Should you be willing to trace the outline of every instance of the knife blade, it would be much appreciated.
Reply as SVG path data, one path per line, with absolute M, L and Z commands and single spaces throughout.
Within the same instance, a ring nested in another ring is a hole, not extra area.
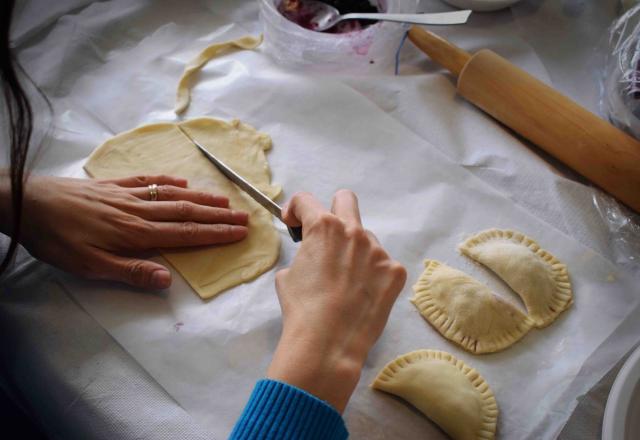
M 302 227 L 290 227 L 282 220 L 282 209 L 279 205 L 223 162 L 194 139 L 180 126 L 176 125 L 177 127 L 188 140 L 199 149 L 202 154 L 224 175 L 246 193 L 254 200 L 270 212 L 274 216 L 280 220 L 287 227 L 289 234 L 295 243 L 302 240 Z

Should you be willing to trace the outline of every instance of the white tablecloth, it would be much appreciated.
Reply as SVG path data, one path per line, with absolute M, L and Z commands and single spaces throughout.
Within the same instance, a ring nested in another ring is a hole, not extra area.
M 88 89 L 92 75 L 112 75 L 105 94 L 115 96 L 130 87 L 145 87 L 145 80 L 133 85 L 119 80 L 122 72 L 101 70 L 111 57 L 128 56 L 133 60 L 145 56 L 145 45 L 164 41 L 170 73 L 178 75 L 185 61 L 198 49 L 222 35 L 252 33 L 259 29 L 255 2 L 172 2 L 116 1 L 92 4 L 80 0 L 55 2 L 21 1 L 13 34 L 19 57 L 32 77 L 54 101 L 56 138 L 66 148 L 44 149 L 35 167 L 40 171 L 57 174 L 75 173 L 95 143 L 95 137 L 64 129 L 86 123 L 88 133 L 101 133 L 104 138 L 129 128 L 122 120 L 141 121 L 172 118 L 170 105 L 165 113 L 156 111 L 158 102 L 171 102 L 174 90 L 157 90 L 157 101 L 134 108 L 118 108 L 119 117 L 108 118 L 102 108 L 76 110 Z M 182 409 L 152 376 L 93 320 L 74 299 L 55 283 L 42 283 L 51 273 L 46 267 L 34 272 L 32 266 L 14 279 L 22 288 L 7 292 L 0 303 L 3 347 L 18 347 L 5 375 L 13 393 L 38 417 L 45 429 L 61 438 L 199 438 L 209 431 Z M 401 53 L 400 76 L 345 77 L 342 82 L 456 163 L 470 171 L 527 212 L 614 263 L 620 258 L 612 244 L 607 226 L 592 203 L 593 189 L 574 179 L 566 170 L 533 148 L 513 148 L 512 134 L 456 96 L 450 82 L 414 48 L 407 44 Z M 507 11 L 474 15 L 468 26 L 440 29 L 440 33 L 468 50 L 490 47 L 595 111 L 598 99 L 592 52 L 616 13 L 616 1 L 524 1 Z M 592 370 L 603 371 L 604 366 L 587 363 L 567 392 L 585 388 L 581 380 L 594 382 Z M 236 73 L 231 61 L 202 72 L 203 81 Z M 632 345 L 631 331 L 622 329 L 620 338 L 613 334 L 601 350 L 615 344 Z M 449 10 L 447 6 L 435 0 L 421 2 L 421 10 Z M 103 14 L 110 14 L 111 20 L 99 21 Z M 270 134 L 283 136 L 276 128 Z

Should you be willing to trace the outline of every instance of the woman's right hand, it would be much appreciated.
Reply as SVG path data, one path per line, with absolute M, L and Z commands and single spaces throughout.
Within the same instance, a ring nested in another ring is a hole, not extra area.
M 341 190 L 335 194 L 331 211 L 327 210 L 310 193 L 295 194 L 283 211 L 284 221 L 291 226 L 302 226 L 304 238 L 290 268 L 282 270 L 276 275 L 276 286 L 283 316 L 282 335 L 267 374 L 269 378 L 288 383 L 309 392 L 342 412 L 355 388 L 368 353 L 383 331 L 392 307 L 406 280 L 406 271 L 403 266 L 390 258 L 372 234 L 362 227 L 357 199 L 353 191 Z
M 187 180 L 168 176 L 140 176 L 110 180 L 92 180 L 37 176 L 31 175 L 26 183 L 20 240 L 33 256 L 69 272 L 88 278 L 119 281 L 138 287 L 156 289 L 167 288 L 171 283 L 171 274 L 165 266 L 145 258 L 141 255 L 155 250 L 230 243 L 244 239 L 248 232 L 248 213 L 229 209 L 229 200 L 225 197 L 187 188 Z M 151 184 L 157 185 L 157 201 L 149 201 Z

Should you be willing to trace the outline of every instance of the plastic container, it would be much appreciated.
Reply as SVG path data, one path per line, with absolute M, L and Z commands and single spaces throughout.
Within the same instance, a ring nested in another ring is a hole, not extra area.
M 632 440 L 640 438 L 640 392 L 640 348 L 636 348 L 626 361 L 620 370 L 614 382 L 607 400 L 603 419 L 602 436 L 602 440 Z
M 342 34 L 333 34 L 312 31 L 301 27 L 282 16 L 276 9 L 281 0 L 259 0 L 263 25 L 265 52 L 285 67 L 312 72 L 323 73 L 327 72 L 357 74 L 375 73 L 390 69 L 394 62 L 395 54 L 408 27 L 407 25 L 385 22 L 378 22 L 361 30 Z M 381 12 L 398 13 L 416 13 L 419 0 L 379 0 L 372 2 Z

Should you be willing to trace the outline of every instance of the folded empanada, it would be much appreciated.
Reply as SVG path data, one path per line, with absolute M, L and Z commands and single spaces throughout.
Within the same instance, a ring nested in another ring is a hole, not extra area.
M 532 321 L 515 306 L 495 295 L 486 286 L 464 273 L 434 260 L 426 260 L 424 272 L 413 287 L 415 294 L 411 300 L 426 320 L 446 338 L 458 344 L 470 352 L 478 354 L 496 352 L 504 349 L 521 339 L 531 329 Z
M 521 297 L 535 326 L 540 328 L 545 327 L 554 321 L 558 316 L 562 312 L 572 304 L 573 298 L 567 267 L 551 254 L 544 250 L 532 239 L 518 232 L 507 230 L 491 229 L 478 233 L 459 245 L 459 251 L 489 268 L 501 278 Z
M 498 414 L 497 402 L 490 387 L 478 372 L 450 354 L 442 351 L 426 350 L 419 350 L 402 355 L 386 365 L 373 382 L 372 387 L 398 396 L 409 402 L 438 425 L 455 440 L 490 440 L 495 438 Z

